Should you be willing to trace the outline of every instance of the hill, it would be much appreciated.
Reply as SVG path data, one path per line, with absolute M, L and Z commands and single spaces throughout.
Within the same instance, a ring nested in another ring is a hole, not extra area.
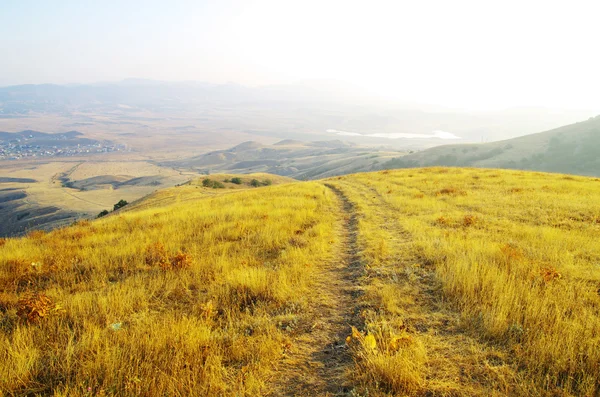
M 197 176 L 198 174 L 184 173 L 156 166 L 146 161 L 125 161 L 118 159 L 107 161 L 82 158 L 65 158 L 58 161 L 52 159 L 24 160 L 3 162 L 0 168 L 0 237 L 12 237 L 26 234 L 28 231 L 38 229 L 49 230 L 70 224 L 82 218 L 93 218 L 103 210 L 110 209 L 120 200 L 131 202 L 161 189 L 184 183 Z
M 383 168 L 401 168 L 431 166 L 461 166 L 534 170 L 595 176 L 600 176 L 600 116 L 588 120 L 548 131 L 503 141 L 483 144 L 459 145 L 445 145 L 418 152 L 401 158 L 392 160 L 385 164 Z
M 161 165 L 202 173 L 225 172 L 237 174 L 252 172 L 260 172 L 280 175 L 302 180 L 309 179 L 317 179 L 336 175 L 375 170 L 380 168 L 381 164 L 396 156 L 405 154 L 402 152 L 383 149 L 359 147 L 353 144 L 338 140 L 307 142 L 284 140 L 271 145 L 265 145 L 255 142 L 245 142 L 229 149 L 215 151 L 185 159 L 161 163 Z
M 600 271 L 597 264 L 600 260 L 600 180 L 592 178 L 530 172 L 451 168 L 431 168 L 356 174 L 308 182 L 293 182 L 255 188 L 242 181 L 238 189 L 206 187 L 203 178 L 182 186 L 162 190 L 107 217 L 48 232 L 31 232 L 27 237 L 0 240 L 0 391 L 8 395 L 203 395 L 291 396 L 298 395 L 351 395 L 554 396 L 597 395 L 600 391 Z M 236 177 L 211 175 L 214 181 Z

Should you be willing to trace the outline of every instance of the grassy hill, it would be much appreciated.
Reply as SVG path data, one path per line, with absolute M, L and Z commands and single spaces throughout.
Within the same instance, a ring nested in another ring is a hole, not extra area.
M 199 172 L 222 172 L 235 173 L 262 172 L 286 176 L 301 180 L 322 178 L 337 175 L 375 170 L 380 168 L 381 164 L 397 156 L 405 154 L 399 151 L 389 151 L 373 148 L 360 147 L 337 140 L 327 141 L 303 142 L 287 139 L 271 145 L 264 145 L 252 141 L 243 143 L 226 150 L 220 150 L 181 160 L 164 163 L 166 166 Z
M 548 131 L 508 140 L 483 144 L 457 145 L 450 145 L 440 146 L 392 160 L 384 164 L 384 168 L 401 168 L 431 166 L 449 166 L 521 169 L 595 176 L 600 176 L 600 116 L 585 121 Z
M 160 191 L 110 216 L 50 232 L 32 232 L 25 238 L 0 240 L 0 394 L 76 396 L 138 395 L 283 396 L 303 395 L 436 396 L 547 396 L 594 395 L 600 393 L 600 242 L 599 179 L 529 172 L 449 168 L 429 168 L 357 174 L 310 182 L 296 182 L 253 188 L 244 180 L 237 190 L 205 187 L 203 181 Z M 233 174 L 210 178 L 232 180 Z

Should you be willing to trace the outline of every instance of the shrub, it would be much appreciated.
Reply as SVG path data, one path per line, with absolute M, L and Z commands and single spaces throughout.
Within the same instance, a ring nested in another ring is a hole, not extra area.
M 259 187 L 261 185 L 259 181 L 256 179 L 252 179 L 250 183 L 251 186 L 255 187 Z
M 28 322 L 34 322 L 44 317 L 57 310 L 57 307 L 51 298 L 42 293 L 27 293 L 17 302 L 17 315 L 22 319 Z
M 107 210 L 102 210 L 96 217 L 96 218 L 100 218 L 105 216 L 109 214 L 109 211 Z
M 169 266 L 163 266 L 163 270 L 172 269 L 178 270 L 188 268 L 191 266 L 191 258 L 189 254 L 180 252 L 172 257 L 170 261 Z
M 272 185 L 272 181 L 269 179 L 267 179 L 262 182 L 262 183 L 264 186 L 268 186 Z
M 548 283 L 554 280 L 560 279 L 562 278 L 562 274 L 557 271 L 556 268 L 552 267 L 553 266 L 549 266 L 540 269 L 540 274 L 543 279 L 546 283 Z
M 474 215 L 465 215 L 463 219 L 463 226 L 466 227 L 474 226 L 478 221 L 478 218 Z
M 150 245 L 146 248 L 145 261 L 146 265 L 151 266 L 158 266 L 163 267 L 169 262 L 167 254 L 163 244 L 159 242 Z
M 128 203 L 128 202 L 124 200 L 121 200 L 115 204 L 113 210 L 115 211 L 129 204 Z
M 209 179 L 210 178 L 207 178 L 202 181 L 202 185 L 205 187 L 208 187 L 216 189 L 219 188 L 225 188 L 225 186 L 221 182 Z
M 175 255 L 169 257 L 163 243 L 157 242 L 147 247 L 145 257 L 145 263 L 150 266 L 157 266 L 164 270 L 178 270 L 188 268 L 190 267 L 192 262 L 189 254 L 180 251 Z
M 231 183 L 238 184 L 238 185 L 242 184 L 242 182 L 241 178 L 237 177 L 235 177 L 231 179 Z
M 442 226 L 447 226 L 451 224 L 451 222 L 448 218 L 444 216 L 440 216 L 440 217 L 436 219 L 435 223 Z

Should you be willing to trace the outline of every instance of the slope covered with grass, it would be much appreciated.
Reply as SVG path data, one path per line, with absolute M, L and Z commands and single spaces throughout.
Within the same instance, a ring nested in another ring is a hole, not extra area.
M 26 238 L 3 241 L 0 250 L 0 390 L 9 395 L 24 395 L 34 393 L 70 396 L 111 395 L 258 395 L 266 393 L 265 384 L 288 342 L 285 329 L 299 322 L 306 302 L 304 297 L 318 264 L 330 256 L 334 235 L 333 195 L 321 184 L 307 183 L 288 188 L 271 187 L 194 199 L 125 212 L 49 233 L 35 232 Z M 165 196 L 177 197 L 177 187 Z
M 374 338 L 357 335 L 355 373 L 361 375 L 364 389 L 377 390 L 384 394 L 437 395 L 595 395 L 600 392 L 600 269 L 598 265 L 600 257 L 600 180 L 552 174 L 489 170 L 433 168 L 354 175 L 329 180 L 355 203 L 359 216 L 359 242 L 365 270 L 365 293 L 361 299 L 366 332 Z
M 584 121 L 543 132 L 506 140 L 481 144 L 446 145 L 432 148 L 392 160 L 384 164 L 382 168 L 404 168 L 434 166 L 450 166 L 519 169 L 576 174 L 581 175 L 600 176 L 600 117 L 600 115 Z
M 23 239 L 0 240 L 0 391 L 7 395 L 122 395 L 291 396 L 295 395 L 410 396 L 588 396 L 600 394 L 600 215 L 600 179 L 515 171 L 450 168 L 430 168 L 349 175 L 315 182 L 300 182 L 242 190 L 204 187 L 202 181 L 162 191 L 104 218 L 48 233 L 35 232 Z

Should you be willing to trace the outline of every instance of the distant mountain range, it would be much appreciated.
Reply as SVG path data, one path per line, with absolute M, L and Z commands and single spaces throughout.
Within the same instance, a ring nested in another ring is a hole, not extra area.
M 385 145 L 404 150 L 425 148 L 443 144 L 445 137 L 456 137 L 460 143 L 490 141 L 511 138 L 574 122 L 593 115 L 588 111 L 575 111 L 528 107 L 485 112 L 473 112 L 405 102 L 394 102 L 375 98 L 354 87 L 330 81 L 309 81 L 296 84 L 250 87 L 237 84 L 213 84 L 197 82 L 167 82 L 132 79 L 113 83 L 66 85 L 43 84 L 0 87 L 0 121 L 57 114 L 86 132 L 97 125 L 102 132 L 109 126 L 126 125 L 144 134 L 159 121 L 181 121 L 182 125 L 175 125 L 174 133 L 221 130 L 239 131 L 259 140 L 279 140 L 288 138 L 306 141 L 342 138 L 362 145 Z M 166 131 L 162 125 L 159 130 Z
M 528 135 L 517 138 L 485 144 L 464 144 L 439 146 L 402 157 L 394 159 L 384 164 L 384 168 L 403 168 L 433 166 L 459 166 L 532 170 L 593 176 L 600 176 L 600 115 L 584 121 L 540 133 Z

